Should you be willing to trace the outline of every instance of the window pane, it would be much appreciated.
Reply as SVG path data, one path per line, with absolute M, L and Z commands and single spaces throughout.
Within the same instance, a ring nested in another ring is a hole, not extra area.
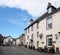
M 28 29 L 28 34 L 29 32 L 29 27 Z
M 51 29 L 52 27 L 52 16 L 47 17 L 47 18 L 46 22 L 47 20 L 46 24 L 47 22 L 46 26 L 47 24 L 47 29 Z
M 39 32 L 37 32 L 37 37 L 39 37 Z
M 52 46 L 52 38 L 50 38 L 49 41 L 48 45 L 51 46 Z
M 33 40 L 33 33 L 31 37 Z
M 39 47 L 39 41 L 37 41 L 37 47 Z
M 37 23 L 37 30 L 39 27 L 39 23 Z
M 25 30 L 25 34 L 27 34 L 27 30 Z
M 48 23 L 52 23 L 51 17 L 50 19 L 47 19 L 47 23 L 50 24 Z
M 31 31 L 33 31 L 33 26 L 31 26 Z
M 47 40 L 46 40 L 48 48 L 49 47 L 53 46 L 52 45 L 52 35 L 47 35 Z
M 27 36 L 27 39 L 29 39 L 29 36 Z

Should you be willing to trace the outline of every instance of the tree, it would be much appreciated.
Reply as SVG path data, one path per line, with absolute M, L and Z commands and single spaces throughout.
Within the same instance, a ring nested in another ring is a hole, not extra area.
M 3 36 L 4 35 L 0 34 L 0 45 L 4 44 L 3 43 Z

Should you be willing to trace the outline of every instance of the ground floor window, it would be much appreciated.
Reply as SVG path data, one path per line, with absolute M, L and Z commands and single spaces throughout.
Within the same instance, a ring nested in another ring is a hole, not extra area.
M 39 47 L 39 41 L 37 41 L 37 47 Z
M 52 45 L 52 35 L 47 35 L 46 41 L 47 43 L 47 47 L 51 47 Z

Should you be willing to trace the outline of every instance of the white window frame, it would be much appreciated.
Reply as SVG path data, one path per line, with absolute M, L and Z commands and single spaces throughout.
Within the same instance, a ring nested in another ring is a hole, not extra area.
M 49 16 L 46 18 L 46 29 L 48 30 L 48 29 L 52 29 L 52 16 Z M 51 25 L 51 27 L 48 26 L 48 25 Z M 51 22 L 49 23 L 49 22 Z M 50 20 L 50 21 L 49 20 Z
M 52 47 L 52 44 L 51 46 L 47 45 L 49 44 L 48 39 L 52 38 L 52 35 L 47 35 L 46 39 L 47 47 Z

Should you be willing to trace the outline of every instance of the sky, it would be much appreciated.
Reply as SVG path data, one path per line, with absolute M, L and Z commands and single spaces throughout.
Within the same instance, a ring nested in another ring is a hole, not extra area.
M 46 10 L 48 3 L 48 2 L 52 3 L 52 6 L 53 4 L 56 8 L 60 7 L 60 0 L 0 0 L 0 33 L 5 36 L 8 36 L 9 35 L 13 37 L 13 38 L 17 38 L 18 37 L 23 33 L 24 33 L 24 28 L 28 26 L 29 22 L 29 21 L 31 18 L 35 20 L 39 17 L 48 10 Z

